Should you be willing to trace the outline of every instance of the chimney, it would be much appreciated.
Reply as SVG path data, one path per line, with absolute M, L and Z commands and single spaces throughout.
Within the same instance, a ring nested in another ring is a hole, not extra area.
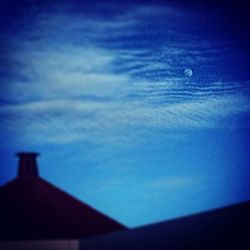
M 36 159 L 36 157 L 40 155 L 37 153 L 32 152 L 28 153 L 20 152 L 21 153 L 17 153 L 17 155 L 19 158 L 19 164 L 18 173 L 18 177 L 31 177 L 29 176 L 37 177 L 39 176 L 37 164 Z

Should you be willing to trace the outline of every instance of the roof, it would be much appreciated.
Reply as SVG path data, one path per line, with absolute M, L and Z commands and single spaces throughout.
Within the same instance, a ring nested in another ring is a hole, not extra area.
M 32 154 L 25 154 L 20 156 L 19 173 L 18 177 L 0 188 L 0 232 L 0 240 L 31 239 L 58 239 L 83 238 L 119 230 L 127 229 L 126 227 L 86 204 L 82 202 L 43 179 L 39 177 L 34 158 L 38 155 Z M 29 169 L 23 169 L 20 176 L 20 169 L 24 167 L 26 163 Z M 35 164 L 29 164 L 33 162 Z
M 83 239 L 80 242 L 80 249 L 89 249 L 93 250 L 106 249 L 112 250 L 123 249 L 127 249 L 131 250 L 136 249 L 153 250 L 157 249 L 158 250 L 172 249 L 176 250 L 185 249 L 199 250 L 232 249 L 250 249 L 249 233 L 250 223 L 250 201 L 237 204 L 192 215 L 144 226 L 129 230 L 120 232 L 115 232 L 111 234 L 98 236 L 93 238 Z

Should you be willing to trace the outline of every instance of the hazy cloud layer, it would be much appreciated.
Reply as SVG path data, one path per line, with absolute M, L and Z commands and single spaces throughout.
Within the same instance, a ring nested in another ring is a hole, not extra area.
M 105 5 L 106 9 L 116 9 L 116 14 L 109 15 L 90 13 L 85 9 L 76 12 L 71 4 L 66 8 L 54 5 L 47 11 L 36 12 L 31 9 L 32 22 L 24 18 L 22 27 L 10 44 L 12 50 L 1 56 L 8 58 L 9 67 L 2 67 L 4 85 L 1 96 L 0 127 L 9 132 L 22 131 L 17 137 L 35 143 L 65 143 L 77 141 L 84 141 L 97 144 L 110 142 L 114 143 L 143 138 L 160 130 L 199 129 L 226 127 L 249 126 L 245 124 L 236 124 L 234 117 L 249 114 L 248 96 L 249 92 L 249 78 L 238 79 L 236 74 L 225 61 L 234 59 L 243 60 L 244 56 L 241 51 L 234 51 L 230 41 L 204 35 L 195 27 L 195 23 L 204 21 L 201 16 L 194 16 L 191 10 L 178 10 L 172 7 L 146 6 L 135 6 L 119 10 L 117 5 Z M 186 68 L 193 69 L 193 77 L 188 77 L 183 73 Z M 214 27 L 213 20 L 204 26 L 209 28 Z M 176 26 L 176 21 L 181 19 L 183 24 Z

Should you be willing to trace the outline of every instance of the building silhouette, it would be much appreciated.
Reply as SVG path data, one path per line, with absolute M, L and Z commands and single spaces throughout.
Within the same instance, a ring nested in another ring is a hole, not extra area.
M 116 250 L 131 250 L 135 249 L 164 250 L 168 249 L 175 250 L 211 250 L 250 249 L 249 233 L 250 225 L 250 201 L 234 205 L 167 221 L 144 226 L 128 230 L 121 224 L 83 203 L 39 177 L 39 173 L 36 161 L 37 153 L 19 153 L 19 165 L 17 178 L 0 188 L 0 250 L 25 250 L 29 249 L 44 250 L 50 249 L 57 250 L 99 250 L 103 249 Z
M 250 244 L 249 236 L 250 232 L 250 202 L 248 201 L 226 207 L 179 218 L 140 227 L 129 230 L 114 233 L 106 235 L 102 235 L 92 238 L 87 238 L 80 240 L 79 249 L 82 250 L 96 250 L 105 249 L 112 250 L 123 249 L 136 250 L 140 249 L 147 250 L 228 250 L 250 250 Z
M 40 177 L 36 159 L 38 153 L 18 153 L 19 161 L 18 173 L 17 177 L 0 188 L 0 240 L 26 240 L 49 239 L 75 239 L 84 238 L 126 229 L 126 227 L 84 203 L 78 200 Z

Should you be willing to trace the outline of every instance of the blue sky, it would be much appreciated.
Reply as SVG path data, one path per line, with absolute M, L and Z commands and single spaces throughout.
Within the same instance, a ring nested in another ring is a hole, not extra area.
M 19 151 L 37 151 L 41 153 L 39 160 L 40 170 L 42 176 L 75 196 L 131 227 L 161 221 L 250 199 L 249 180 L 249 144 L 250 108 L 249 103 L 250 87 L 248 38 L 245 33 L 248 21 L 239 10 L 218 6 L 196 5 L 194 1 L 189 5 L 183 3 L 139 1 L 122 3 L 95 1 L 87 4 L 81 1 L 25 1 L 21 4 L 17 1 L 1 1 L 0 68 L 1 87 L 0 104 L 0 153 L 1 157 L 0 174 L 0 185 L 15 177 L 17 160 L 13 155 Z M 193 76 L 185 74 L 186 69 L 192 69 Z

